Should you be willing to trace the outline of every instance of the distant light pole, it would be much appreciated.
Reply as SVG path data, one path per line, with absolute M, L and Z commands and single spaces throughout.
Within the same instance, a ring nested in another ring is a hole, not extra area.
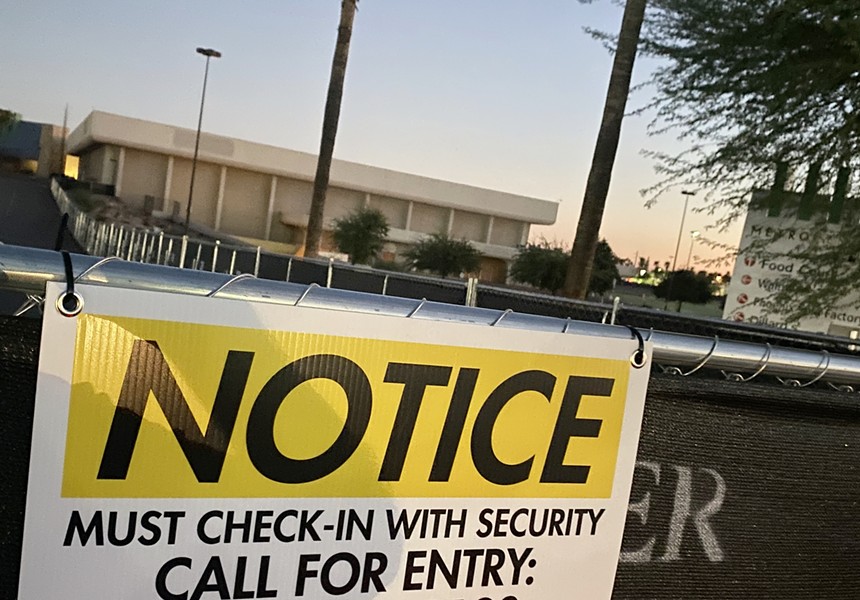
M 672 268 L 670 273 L 674 273 L 676 268 L 677 258 L 679 252 L 686 214 L 688 207 L 689 198 L 695 195 L 695 192 L 681 190 L 681 194 L 684 195 L 685 201 L 675 251 L 673 258 Z M 664 310 L 668 309 L 669 298 L 671 295 L 675 277 L 670 274 L 671 280 L 670 278 L 667 294 L 666 301 L 664 305 Z
M 692 250 L 696 239 L 702 234 L 697 230 L 692 230 L 691 233 L 691 238 L 687 261 L 686 266 L 687 269 L 690 269 L 691 263 Z
M 695 192 L 685 191 L 681 191 L 681 194 L 684 195 L 685 199 L 684 207 L 677 240 L 675 254 L 673 258 L 672 271 L 674 272 L 676 268 L 677 258 L 679 252 L 680 246 L 689 199 L 691 196 L 695 196 Z
M 196 52 L 206 57 L 206 61 L 200 107 L 191 172 L 189 193 L 186 210 L 186 215 L 184 227 L 184 235 L 188 235 L 190 222 L 196 167 L 198 156 L 204 106 L 208 76 L 209 64 L 211 58 L 219 58 L 223 55 L 218 51 L 210 48 L 197 47 Z

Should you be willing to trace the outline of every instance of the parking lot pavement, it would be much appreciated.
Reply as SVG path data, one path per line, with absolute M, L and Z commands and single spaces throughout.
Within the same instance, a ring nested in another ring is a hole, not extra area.
M 0 242 L 6 244 L 48 249 L 53 249 L 61 221 L 61 216 L 51 194 L 48 180 L 31 176 L 0 174 Z M 0 289 L 0 315 L 9 315 L 20 306 L 25 299 L 23 294 Z M 68 233 L 64 237 L 62 249 L 81 254 L 81 249 Z M 32 309 L 27 316 L 38 316 L 38 312 Z

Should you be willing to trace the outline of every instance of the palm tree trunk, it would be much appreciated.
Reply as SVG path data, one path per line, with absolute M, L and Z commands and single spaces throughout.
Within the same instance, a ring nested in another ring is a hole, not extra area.
M 630 83 L 646 6 L 648 0 L 627 0 L 624 12 L 602 118 L 591 165 L 563 291 L 566 296 L 583 299 L 587 293 L 607 195 L 620 136 L 621 127 L 629 92 Z
M 342 0 L 340 20 L 325 109 L 320 148 L 305 241 L 305 256 L 313 257 L 318 256 L 322 234 L 324 209 L 331 165 L 337 130 L 353 23 L 358 0 Z

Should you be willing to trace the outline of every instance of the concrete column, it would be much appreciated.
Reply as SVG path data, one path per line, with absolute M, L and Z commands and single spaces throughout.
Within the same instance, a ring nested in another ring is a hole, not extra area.
M 371 193 L 365 193 L 365 195 L 363 205 L 366 208 L 370 206 L 371 197 Z
M 493 229 L 494 221 L 494 217 L 490 214 L 488 221 L 485 243 L 490 244 L 491 242 L 491 238 Z
M 220 230 L 221 224 L 221 220 L 225 188 L 227 172 L 227 167 L 222 165 L 220 173 L 219 187 L 217 199 L 214 229 Z
M 529 232 L 530 228 L 528 223 L 522 223 L 522 232 L 520 241 L 520 245 L 524 245 L 528 243 Z
M 103 161 L 101 172 L 101 179 L 100 183 L 110 184 L 112 177 L 116 174 L 111 171 L 113 165 L 111 159 L 113 155 L 112 146 L 104 146 Z
M 117 171 L 115 185 L 115 196 L 120 197 L 122 192 L 122 183 L 124 167 L 125 157 L 126 153 L 124 147 L 120 147 L 118 159 L 117 164 Z
M 277 188 L 277 176 L 273 175 L 271 179 L 270 188 L 267 211 L 267 215 L 265 227 L 265 239 L 270 241 L 271 232 L 271 228 L 274 210 L 274 205 Z
M 411 225 L 413 210 L 413 202 L 409 200 L 406 219 L 405 226 L 405 231 L 411 231 Z
M 168 199 L 171 189 L 173 172 L 174 166 L 174 156 L 168 156 L 165 184 L 163 195 L 162 211 L 167 211 Z
M 449 212 L 449 217 L 447 227 L 447 236 L 450 237 L 452 232 L 454 217 L 454 213 L 455 213 L 454 209 L 450 209 Z

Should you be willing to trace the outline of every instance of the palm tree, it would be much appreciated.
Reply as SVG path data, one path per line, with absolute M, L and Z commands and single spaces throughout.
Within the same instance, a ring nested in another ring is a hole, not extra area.
M 305 256 L 314 257 L 318 255 L 322 233 L 325 202 L 342 98 L 348 56 L 354 18 L 358 0 L 342 0 L 340 20 L 324 115 L 320 149 L 317 166 L 305 242 Z
M 601 123 L 596 143 L 566 277 L 563 292 L 566 296 L 583 299 L 587 293 L 607 195 L 620 136 L 621 125 L 625 111 L 633 68 L 646 7 L 647 0 L 627 0 L 621 26 Z

